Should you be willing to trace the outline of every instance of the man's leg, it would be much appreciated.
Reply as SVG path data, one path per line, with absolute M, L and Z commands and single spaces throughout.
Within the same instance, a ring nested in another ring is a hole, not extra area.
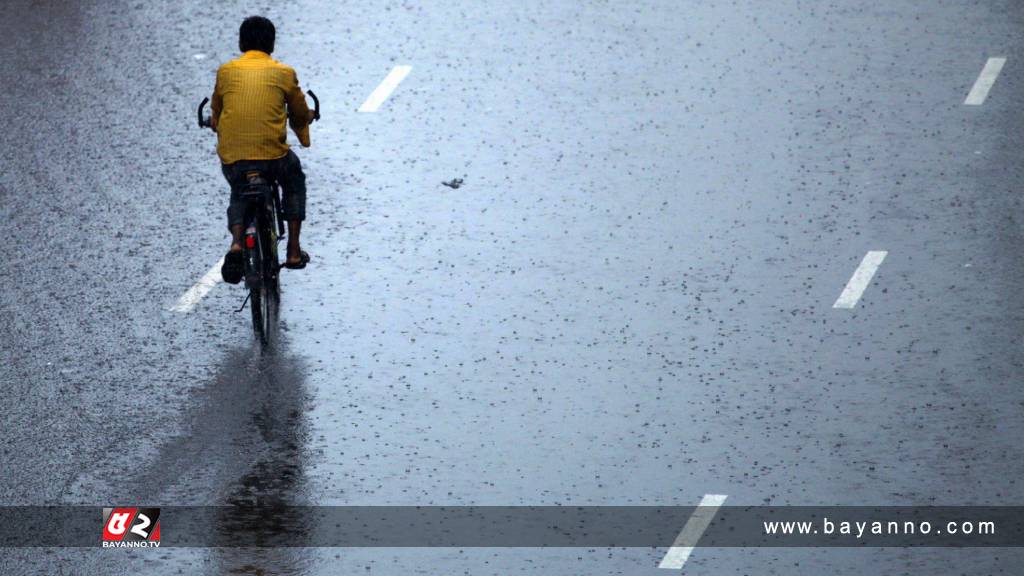
M 286 261 L 286 265 L 294 265 L 301 264 L 304 259 L 300 244 L 301 224 L 305 218 L 306 190 L 305 175 L 298 157 L 290 150 L 287 155 L 276 162 L 275 169 L 277 179 L 282 189 L 282 210 L 288 226 L 288 237 Z
M 231 192 L 227 212 L 227 218 L 228 228 L 232 235 L 232 239 L 230 249 L 231 252 L 241 251 L 242 236 L 244 228 L 244 216 L 245 206 L 240 197 L 239 192 L 239 185 L 233 163 L 232 165 L 222 165 L 222 172 L 230 187 Z
M 244 204 L 241 202 L 236 184 L 234 171 L 232 165 L 222 165 L 222 171 L 231 188 L 231 194 L 227 213 L 228 227 L 232 236 L 232 241 L 221 270 L 222 277 L 226 282 L 234 284 L 239 283 L 244 272 L 242 256 L 242 238 L 244 227 Z
M 240 224 L 234 224 L 230 226 L 230 231 L 232 235 L 232 239 L 229 251 L 232 252 L 241 252 L 242 248 L 242 244 L 241 244 L 244 225 Z
M 301 230 L 301 220 L 287 220 L 288 230 L 288 237 L 286 263 L 293 264 L 298 264 L 301 260 L 301 248 L 299 239 Z

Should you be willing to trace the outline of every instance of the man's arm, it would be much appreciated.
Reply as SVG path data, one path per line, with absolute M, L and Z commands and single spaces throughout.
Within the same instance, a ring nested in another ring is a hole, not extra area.
M 310 147 L 309 128 L 309 122 L 311 121 L 312 115 L 305 100 L 305 96 L 297 80 L 297 75 L 294 70 L 290 70 L 285 91 L 288 111 L 289 123 L 293 131 L 298 138 L 303 147 Z
M 219 119 L 223 104 L 223 95 L 221 91 L 220 70 L 218 70 L 213 94 L 211 100 L 211 128 L 216 132 Z

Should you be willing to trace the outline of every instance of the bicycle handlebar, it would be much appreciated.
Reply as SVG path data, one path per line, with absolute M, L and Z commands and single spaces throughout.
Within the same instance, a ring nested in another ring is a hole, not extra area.
M 211 122 L 209 118 L 204 119 L 203 114 L 203 110 L 209 99 L 208 97 L 204 97 L 197 110 L 197 114 L 198 126 L 202 128 L 212 127 Z
M 209 101 L 209 97 L 204 97 L 197 109 L 197 121 L 199 128 L 212 128 L 212 124 L 210 118 L 204 118 L 203 112 L 206 105 Z M 314 101 L 314 111 L 313 121 L 318 121 L 320 118 L 320 103 L 318 98 L 312 90 L 308 90 L 307 93 Z
M 313 99 L 314 103 L 314 114 L 313 121 L 318 121 L 320 118 L 320 104 L 319 100 L 315 94 L 312 90 L 307 90 L 307 94 Z

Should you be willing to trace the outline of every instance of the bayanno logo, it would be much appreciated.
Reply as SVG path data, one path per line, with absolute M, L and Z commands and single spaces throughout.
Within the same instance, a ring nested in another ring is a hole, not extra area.
M 103 524 L 102 547 L 107 548 L 154 548 L 160 546 L 160 525 L 159 520 L 160 508 L 117 507 L 119 508 L 103 508 Z

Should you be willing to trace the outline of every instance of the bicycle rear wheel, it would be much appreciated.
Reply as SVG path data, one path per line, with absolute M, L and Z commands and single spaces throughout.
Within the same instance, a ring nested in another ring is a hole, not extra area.
M 278 300 L 276 289 L 271 285 L 273 281 L 263 281 L 259 287 L 252 288 L 250 294 L 250 303 L 254 333 L 257 338 L 265 347 L 271 343 L 276 323 Z
M 253 328 L 256 336 L 264 346 L 268 346 L 275 337 L 279 302 L 278 273 L 276 251 L 276 239 L 273 230 L 269 227 L 262 227 L 258 242 L 260 259 L 259 264 L 261 270 L 259 284 L 252 287 L 250 292 Z

